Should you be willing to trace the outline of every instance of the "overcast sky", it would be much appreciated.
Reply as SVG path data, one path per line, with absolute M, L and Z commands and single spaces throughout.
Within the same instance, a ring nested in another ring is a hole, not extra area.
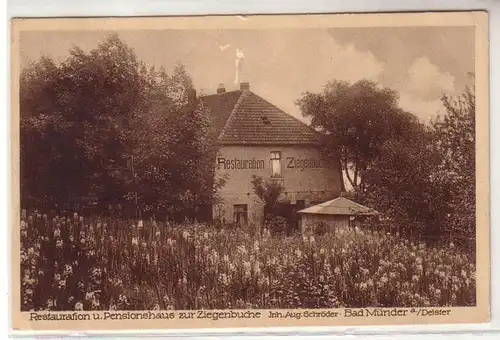
M 236 48 L 242 49 L 244 56 L 242 77 L 251 83 L 251 90 L 298 118 L 303 119 L 294 102 L 305 91 L 320 91 L 328 81 L 334 79 L 352 81 L 370 79 L 397 90 L 400 94 L 400 105 L 425 121 L 443 111 L 439 99 L 443 91 L 450 94 L 459 94 L 466 84 L 472 83 L 467 73 L 474 72 L 474 27 L 418 27 L 414 28 L 344 28 L 322 29 L 240 30 L 210 30 L 120 31 L 119 36 L 134 49 L 139 59 L 150 65 L 163 66 L 169 71 L 178 60 L 185 65 L 198 91 L 208 94 L 214 93 L 219 83 L 224 83 L 228 90 L 234 89 Z M 87 51 L 93 48 L 111 32 L 107 31 L 75 32 L 25 32 L 21 36 L 21 66 L 44 55 L 50 56 L 58 61 L 66 60 L 70 47 L 76 45 Z M 220 45 L 229 47 L 222 49 Z

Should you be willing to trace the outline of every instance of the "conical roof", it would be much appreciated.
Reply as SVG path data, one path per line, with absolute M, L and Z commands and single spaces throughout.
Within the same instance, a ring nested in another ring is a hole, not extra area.
M 362 205 L 352 201 L 344 197 L 338 197 L 338 198 L 316 205 L 298 211 L 298 213 L 305 214 L 313 214 L 336 215 L 379 215 L 379 212 L 371 208 Z

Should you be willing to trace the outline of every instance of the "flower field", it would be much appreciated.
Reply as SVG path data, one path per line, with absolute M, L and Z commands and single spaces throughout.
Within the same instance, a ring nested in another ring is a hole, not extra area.
M 22 310 L 110 310 L 200 309 L 255 308 L 307 308 L 425 306 L 464 306 L 475 305 L 475 265 L 467 255 L 461 254 L 452 246 L 445 248 L 433 248 L 403 240 L 395 236 L 359 231 L 341 231 L 320 236 L 311 235 L 275 236 L 249 229 L 221 228 L 199 224 L 170 225 L 153 222 L 132 221 L 108 218 L 84 218 L 77 215 L 66 217 L 52 217 L 35 212 L 28 215 L 23 214 L 21 224 L 21 250 Z

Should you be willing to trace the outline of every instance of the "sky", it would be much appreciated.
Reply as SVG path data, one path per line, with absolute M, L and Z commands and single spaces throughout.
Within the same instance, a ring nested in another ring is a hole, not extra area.
M 236 49 L 242 50 L 244 56 L 238 80 L 249 82 L 251 90 L 290 114 L 306 122 L 295 102 L 305 92 L 319 92 L 331 80 L 343 80 L 353 82 L 366 78 L 396 90 L 400 96 L 400 106 L 426 122 L 437 114 L 445 113 L 440 101 L 441 94 L 459 95 L 472 81 L 468 73 L 474 72 L 474 27 L 417 27 L 371 28 L 327 28 L 255 30 L 152 30 L 118 31 L 120 38 L 134 49 L 139 59 L 151 66 L 162 67 L 171 71 L 177 61 L 184 64 L 200 94 L 214 94 L 220 83 L 224 83 L 228 91 L 239 87 L 235 82 L 236 64 Z M 75 45 L 89 52 L 112 31 L 23 31 L 20 37 L 21 68 L 45 55 L 61 62 L 68 57 L 70 49 Z

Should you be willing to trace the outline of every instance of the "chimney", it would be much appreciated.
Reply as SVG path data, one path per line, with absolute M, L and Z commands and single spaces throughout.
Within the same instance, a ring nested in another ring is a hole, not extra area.
M 217 94 L 221 94 L 226 92 L 225 88 L 223 83 L 222 83 L 220 84 L 219 85 L 219 86 L 217 90 Z
M 250 90 L 250 86 L 249 82 L 241 82 L 240 85 L 240 89 L 243 90 Z

